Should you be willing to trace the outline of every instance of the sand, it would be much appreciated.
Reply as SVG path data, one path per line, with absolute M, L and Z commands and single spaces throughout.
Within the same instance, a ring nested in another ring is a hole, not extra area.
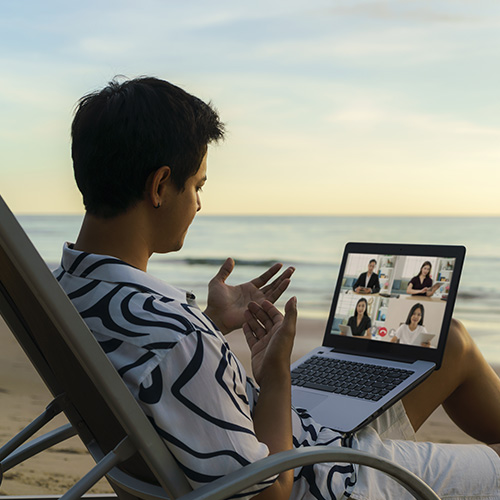
M 52 398 L 2 319 L 0 319 L 0 446 L 4 445 L 8 440 L 42 412 Z M 16 495 L 55 494 L 64 492 L 90 469 L 93 462 L 78 438 L 74 437 L 6 472 L 0 487 L 0 495 Z M 418 432 L 418 440 L 451 443 L 471 443 L 476 442 L 457 428 L 442 410 L 437 410 Z M 324 328 L 324 321 L 309 319 L 299 319 L 298 334 L 292 359 L 296 359 L 320 342 Z M 250 361 L 246 344 L 242 332 L 233 332 L 228 338 L 230 344 L 247 369 L 250 370 Z M 105 480 L 101 480 L 90 492 L 103 493 L 112 491 Z M 54 428 L 65 423 L 64 417 L 60 416 L 47 428 Z

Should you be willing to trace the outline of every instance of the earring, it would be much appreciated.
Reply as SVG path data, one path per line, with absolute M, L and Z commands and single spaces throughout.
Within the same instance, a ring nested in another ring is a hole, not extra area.
M 157 205 L 154 206 L 155 209 L 158 209 L 161 205 L 159 201 L 157 204 Z

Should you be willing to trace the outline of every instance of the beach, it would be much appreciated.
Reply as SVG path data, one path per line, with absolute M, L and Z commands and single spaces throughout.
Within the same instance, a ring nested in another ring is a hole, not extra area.
M 0 317 L 0 338 L 2 347 L 0 351 L 0 447 L 26 425 L 40 414 L 51 400 L 51 396 L 2 319 Z M 78 438 L 74 437 L 6 472 L 0 487 L 0 495 L 20 495 L 55 494 L 64 492 L 91 468 L 93 461 Z M 476 442 L 455 426 L 443 411 L 439 408 L 417 433 L 418 440 L 451 443 L 471 443 Z M 306 318 L 298 320 L 298 331 L 293 354 L 293 361 L 321 342 L 325 325 L 325 321 Z M 229 343 L 246 368 L 250 371 L 250 358 L 244 337 L 241 331 L 235 331 L 228 336 Z M 102 480 L 90 491 L 94 493 L 103 493 L 112 491 L 106 480 Z M 46 429 L 51 429 L 66 423 L 64 416 L 58 416 Z

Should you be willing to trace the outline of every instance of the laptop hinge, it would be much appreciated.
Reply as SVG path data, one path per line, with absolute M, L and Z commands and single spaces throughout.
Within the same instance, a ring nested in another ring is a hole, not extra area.
M 402 359 L 401 357 L 393 356 L 387 353 L 365 352 L 360 352 L 357 350 L 349 351 L 351 350 L 342 349 L 342 351 L 337 350 L 334 348 L 330 348 L 330 352 L 332 352 L 356 356 L 371 358 L 381 359 L 398 362 L 399 363 L 404 363 L 409 365 L 413 364 L 415 360 Z

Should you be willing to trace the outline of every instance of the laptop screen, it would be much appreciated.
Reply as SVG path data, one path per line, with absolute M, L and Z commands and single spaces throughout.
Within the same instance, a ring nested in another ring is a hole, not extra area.
M 328 345 L 351 346 L 357 350 L 381 352 L 409 352 L 418 357 L 430 358 L 423 351 L 443 348 L 442 336 L 446 337 L 456 294 L 465 251 L 464 247 L 409 245 L 395 245 L 351 243 L 346 246 L 325 337 Z M 416 349 L 422 350 L 420 355 L 416 354 Z

